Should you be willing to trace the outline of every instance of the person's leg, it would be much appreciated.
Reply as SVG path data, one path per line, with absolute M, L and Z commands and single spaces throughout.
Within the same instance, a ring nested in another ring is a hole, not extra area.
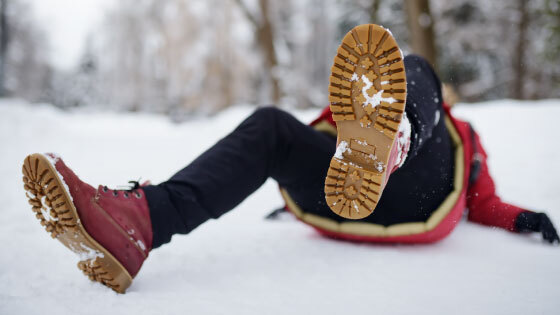
M 392 174 L 373 214 L 362 220 L 378 224 L 388 225 L 406 222 L 418 222 L 425 221 L 440 204 L 451 191 L 453 182 L 454 156 L 451 140 L 444 121 L 444 112 L 442 107 L 441 84 L 437 76 L 427 61 L 418 55 L 408 55 L 404 59 L 408 90 L 405 110 L 412 126 L 413 131 L 410 150 L 403 166 Z M 299 207 L 305 211 L 340 222 L 349 220 L 336 214 L 330 210 L 326 202 L 323 186 L 325 173 L 315 172 L 319 177 L 315 180 L 308 179 L 303 185 L 287 187 L 289 194 Z M 327 169 L 330 157 L 321 156 L 317 158 L 317 163 Z M 334 139 L 332 139 L 333 147 L 330 154 L 334 151 Z
M 232 132 L 167 181 L 156 186 L 148 186 L 144 188 L 148 200 L 154 233 L 153 248 L 157 247 L 170 241 L 172 234 L 186 234 L 210 218 L 216 218 L 232 209 L 262 185 L 268 177 L 272 177 L 284 187 L 296 189 L 308 186 L 313 182 L 323 183 L 330 157 L 335 151 L 334 139 L 302 123 L 286 112 L 270 107 L 257 110 Z
M 392 174 L 374 212 L 363 220 L 377 224 L 388 225 L 406 222 L 421 222 L 426 220 L 452 190 L 454 163 L 454 153 L 450 137 L 444 121 L 440 81 L 427 61 L 420 56 L 409 55 L 404 58 L 408 92 L 405 111 L 409 119 L 412 129 L 410 150 L 403 166 Z M 317 192 L 323 188 L 312 184 L 305 190 L 289 191 L 294 200 L 302 200 L 300 206 L 308 212 L 332 219 L 339 222 L 348 220 L 330 211 L 324 201 L 324 195 Z
M 404 59 L 407 83 L 407 97 L 405 111 L 411 124 L 412 130 L 412 138 L 407 161 L 411 160 L 420 152 L 426 141 L 432 137 L 434 129 L 443 116 L 442 103 L 441 83 L 433 69 L 425 59 L 417 55 L 407 55 Z M 445 127 L 439 132 L 445 134 Z
M 189 232 L 210 218 L 216 218 L 233 208 L 264 183 L 269 176 L 275 179 L 286 189 L 301 208 L 307 211 L 339 220 L 344 220 L 330 211 L 325 201 L 323 183 L 330 160 L 335 150 L 335 139 L 303 124 L 289 114 L 274 108 L 263 108 L 258 110 L 227 136 L 168 181 L 156 186 L 145 187 L 154 228 L 154 248 L 170 241 L 172 234 Z M 374 222 L 390 224 L 403 220 L 414 220 L 428 216 L 435 209 L 450 190 L 452 181 L 452 152 L 450 140 L 442 116 L 440 81 L 426 61 L 419 56 L 411 55 L 404 58 L 408 85 L 408 91 L 406 111 L 413 129 L 410 151 L 403 167 L 392 175 L 379 206 L 371 218 Z M 402 191 L 408 191 L 406 198 L 398 198 Z M 433 175 L 441 172 L 441 176 Z
M 378 205 L 378 209 L 372 214 L 370 220 L 378 224 L 389 225 L 404 222 L 421 222 L 427 220 L 452 190 L 454 163 L 454 153 L 451 141 L 444 119 L 445 114 L 442 107 L 441 83 L 433 69 L 425 59 L 416 55 L 408 55 L 404 59 L 407 83 L 407 98 L 405 111 L 412 127 L 411 144 L 407 159 L 402 167 L 392 174 Z

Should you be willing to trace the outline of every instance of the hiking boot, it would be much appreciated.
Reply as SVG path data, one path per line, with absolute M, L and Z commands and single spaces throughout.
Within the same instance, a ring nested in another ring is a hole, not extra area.
M 389 30 L 374 24 L 357 26 L 345 35 L 335 57 L 330 77 L 329 100 L 333 119 L 336 123 L 338 135 L 336 152 L 331 161 L 325 183 L 326 201 L 332 211 L 343 217 L 350 219 L 360 219 L 368 216 L 374 211 L 391 173 L 404 163 L 410 142 L 410 127 L 404 111 L 406 102 L 406 78 L 402 53 Z
M 49 154 L 33 154 L 26 157 L 22 170 L 23 174 L 24 189 L 34 212 L 41 223 L 51 235 L 79 256 L 78 268 L 93 281 L 99 282 L 120 293 L 124 293 L 138 272 L 152 247 L 152 227 L 146 198 L 142 189 L 137 184 L 129 190 L 111 190 L 104 186 L 100 186 L 96 189 L 80 180 L 64 163 L 59 157 Z

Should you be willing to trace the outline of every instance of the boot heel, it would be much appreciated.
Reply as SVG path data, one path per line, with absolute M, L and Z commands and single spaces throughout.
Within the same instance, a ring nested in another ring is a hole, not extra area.
M 126 274 L 119 272 L 119 268 L 113 264 L 110 260 L 104 259 L 104 257 L 95 257 L 97 258 L 83 260 L 78 262 L 77 267 L 92 281 L 100 282 L 102 284 L 120 293 L 124 293 L 124 291 L 131 283 Z
M 354 165 L 350 165 L 335 158 L 332 158 L 325 182 L 325 190 L 327 205 L 336 213 L 346 218 L 353 219 L 360 219 L 368 216 L 372 213 L 376 206 L 380 197 L 380 191 L 382 178 L 381 174 L 366 170 Z

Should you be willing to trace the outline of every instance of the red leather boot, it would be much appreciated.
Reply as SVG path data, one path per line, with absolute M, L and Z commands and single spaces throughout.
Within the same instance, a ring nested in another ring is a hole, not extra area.
M 153 236 L 148 206 L 143 190 L 137 185 L 130 190 L 111 190 L 104 186 L 100 186 L 96 189 L 80 180 L 64 163 L 59 157 L 49 154 L 33 154 L 26 157 L 23 167 L 23 175 L 24 189 L 34 212 L 41 223 L 51 235 L 79 256 L 78 266 L 91 280 L 99 282 L 120 293 L 124 293 L 131 284 L 151 249 Z
M 391 33 L 382 27 L 374 24 L 359 25 L 345 35 L 334 59 L 334 64 L 331 70 L 329 93 L 330 110 L 337 127 L 337 150 L 331 161 L 325 182 L 325 193 L 327 203 L 333 212 L 348 219 L 359 219 L 369 216 L 375 209 L 391 173 L 397 169 L 405 160 L 410 142 L 410 126 L 406 119 L 405 111 L 407 87 L 402 53 Z

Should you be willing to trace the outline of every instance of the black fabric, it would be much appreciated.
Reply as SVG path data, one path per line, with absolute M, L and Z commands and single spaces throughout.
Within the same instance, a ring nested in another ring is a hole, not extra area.
M 335 139 L 300 122 L 290 114 L 273 107 L 265 107 L 257 110 L 228 135 L 167 181 L 156 186 L 148 186 L 144 188 L 148 200 L 154 233 L 154 248 L 168 242 L 175 233 L 187 233 L 210 218 L 217 218 L 232 209 L 262 185 L 268 177 L 274 178 L 281 185 L 297 191 L 304 191 L 311 187 L 316 187 L 325 180 L 326 169 L 335 149 Z M 319 198 L 322 193 L 322 188 L 313 192 L 311 198 Z
M 544 213 L 537 213 L 526 211 L 520 213 L 517 217 L 515 221 L 515 227 L 518 232 L 538 232 L 542 233 L 543 239 L 550 243 L 560 243 L 560 238 L 554 226 L 548 216 Z
M 287 190 L 298 205 L 305 211 L 340 221 L 346 220 L 333 213 L 326 204 L 323 190 L 326 173 L 335 148 L 336 141 L 334 137 L 317 131 L 285 112 L 272 107 L 265 107 L 257 110 L 228 135 L 167 181 L 156 186 L 145 187 L 154 233 L 154 248 L 170 241 L 172 235 L 188 233 L 210 218 L 217 218 L 232 209 L 263 184 L 267 178 L 272 177 Z M 424 221 L 437 208 L 452 189 L 453 175 L 453 148 L 444 123 L 439 80 L 425 60 L 417 56 L 406 56 L 405 61 L 408 89 L 406 112 L 413 128 L 411 150 L 404 166 L 392 174 L 374 213 L 361 220 L 386 225 L 405 222 Z
M 472 146 L 473 149 L 472 158 L 470 167 L 469 178 L 469 185 L 473 185 L 477 180 L 480 174 L 482 167 L 483 158 L 481 154 L 478 150 L 477 144 Z M 470 123 L 468 125 L 469 127 L 471 143 L 476 144 L 475 133 L 474 129 Z

